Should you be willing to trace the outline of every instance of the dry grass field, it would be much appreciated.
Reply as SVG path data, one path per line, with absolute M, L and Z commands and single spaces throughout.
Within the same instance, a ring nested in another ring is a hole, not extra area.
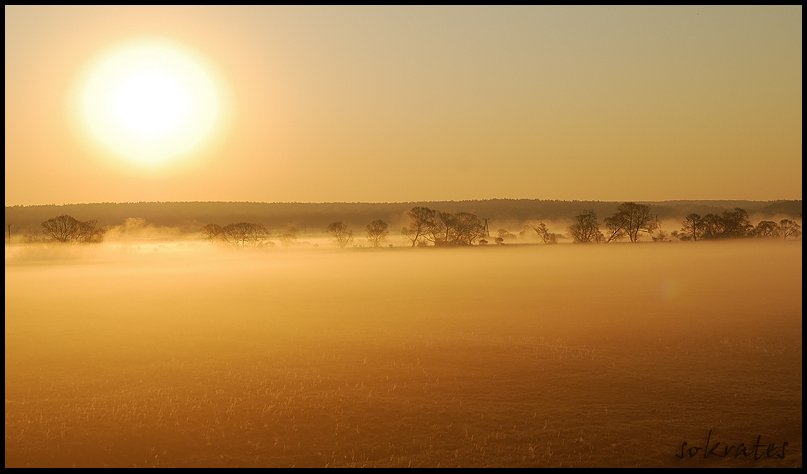
M 172 467 L 210 466 L 385 467 L 567 467 L 622 466 L 641 467 L 800 467 L 802 463 L 802 243 L 756 242 L 526 246 L 455 249 L 325 249 L 243 252 L 184 246 L 145 252 L 104 247 L 56 252 L 15 250 L 5 256 L 5 466 Z M 713 455 L 688 450 L 707 444 Z M 750 456 L 734 454 L 743 442 Z M 724 457 L 724 446 L 736 446 Z

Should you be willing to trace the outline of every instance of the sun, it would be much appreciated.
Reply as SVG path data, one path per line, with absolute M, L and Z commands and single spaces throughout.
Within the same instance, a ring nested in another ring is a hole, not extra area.
M 137 73 L 124 80 L 118 85 L 114 98 L 114 111 L 118 119 L 131 131 L 144 137 L 153 137 L 169 133 L 177 129 L 187 116 L 189 99 L 186 90 L 182 83 L 163 71 L 156 70 Z
M 142 164 L 158 164 L 192 151 L 209 137 L 221 115 L 221 94 L 206 61 L 190 49 L 172 41 L 162 39 L 144 38 L 123 43 L 110 48 L 99 56 L 90 66 L 80 94 L 81 116 L 92 135 L 114 152 Z

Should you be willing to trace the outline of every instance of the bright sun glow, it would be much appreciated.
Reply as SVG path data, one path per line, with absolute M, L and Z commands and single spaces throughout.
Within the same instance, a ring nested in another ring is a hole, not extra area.
M 149 39 L 130 42 L 114 48 L 104 54 L 92 65 L 81 95 L 82 114 L 93 135 L 114 151 L 142 163 L 155 164 L 185 153 L 198 146 L 211 132 L 220 114 L 221 97 L 211 75 L 203 66 L 204 62 L 193 53 L 178 45 L 165 41 Z

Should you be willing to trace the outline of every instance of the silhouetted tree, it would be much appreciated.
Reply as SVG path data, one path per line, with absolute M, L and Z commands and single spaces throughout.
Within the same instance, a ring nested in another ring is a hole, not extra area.
M 425 207 L 414 207 L 406 213 L 410 219 L 410 223 L 409 227 L 403 227 L 402 232 L 412 243 L 412 247 L 415 247 L 419 242 L 423 242 L 434 228 L 436 224 L 436 211 L 430 209 Z
M 485 226 L 476 215 L 466 212 L 460 212 L 455 217 L 454 221 L 456 238 L 453 244 L 462 246 L 467 245 L 473 245 L 477 240 L 482 239 L 485 235 Z
M 745 237 L 749 235 L 753 228 L 748 219 L 748 215 L 746 211 L 736 207 L 734 210 L 723 212 L 719 215 L 711 213 L 704 216 L 701 222 L 702 226 L 702 238 L 708 240 Z
M 73 242 L 82 243 L 101 243 L 106 230 L 96 228 L 97 222 L 94 220 L 83 222 L 76 219 L 68 215 L 62 215 L 55 218 L 49 219 L 41 224 L 45 235 L 49 237 L 53 240 L 62 243 L 69 243 Z
M 107 229 L 97 228 L 97 221 L 94 220 L 79 222 L 79 229 L 76 238 L 76 242 L 85 243 L 99 243 L 103 241 L 104 235 Z
M 687 215 L 682 223 L 682 229 L 677 235 L 680 239 L 685 241 L 690 240 L 696 241 L 702 239 L 704 235 L 704 222 L 702 217 L 696 213 L 692 213 Z
M 451 213 L 437 211 L 435 219 L 427 230 L 426 239 L 434 243 L 435 246 L 465 246 L 472 245 L 477 241 L 485 236 L 485 226 L 476 215 L 466 212 L 460 212 L 455 215 Z
M 631 242 L 637 242 L 639 238 L 639 233 L 643 232 L 651 234 L 655 229 L 657 225 L 657 217 L 653 215 L 649 206 L 631 202 L 627 202 L 620 205 L 617 211 L 613 216 L 606 218 L 604 222 L 608 230 L 608 241 L 618 239 L 627 236 Z
M 542 221 L 538 226 L 532 227 L 535 231 L 541 238 L 544 244 L 557 244 L 558 233 L 556 234 L 549 232 L 545 224 Z
M 435 223 L 429 231 L 435 246 L 450 246 L 454 238 L 455 216 L 448 212 L 437 211 Z
M 703 239 L 711 240 L 716 239 L 723 238 L 725 234 L 725 224 L 722 218 L 718 214 L 710 213 L 703 216 L 702 222 L 703 226 Z
M 267 244 L 269 233 L 263 224 L 249 223 L 243 222 L 228 225 L 222 228 L 220 239 L 230 245 L 239 248 L 255 248 L 263 246 Z
M 381 246 L 381 243 L 385 241 L 388 234 L 388 224 L 379 219 L 374 221 L 367 225 L 366 229 L 367 233 L 367 239 L 373 248 L 377 248 Z
M 752 232 L 755 237 L 762 238 L 775 238 L 779 236 L 780 228 L 775 221 L 766 221 L 764 220 L 759 222 Z
M 220 239 L 223 229 L 220 225 L 216 224 L 209 224 L 204 226 L 201 230 L 203 235 L 209 240 L 213 240 Z
M 779 224 L 779 231 L 784 240 L 785 240 L 789 237 L 796 239 L 802 235 L 801 228 L 799 224 L 794 221 L 787 219 L 782 219 Z
M 728 211 L 724 211 L 721 216 L 722 220 L 724 221 L 723 236 L 727 238 L 739 238 L 748 236 L 753 227 L 749 222 L 748 213 L 744 210 L 740 208 L 735 208 L 734 210 Z
M 67 243 L 73 241 L 76 234 L 79 228 L 79 221 L 68 215 L 62 215 L 55 218 L 49 219 L 41 224 L 45 234 L 58 242 Z
M 341 221 L 332 223 L 326 228 L 326 232 L 330 234 L 335 243 L 341 248 L 345 248 L 349 243 L 353 241 L 353 234 L 352 230 L 348 230 L 347 225 Z
M 604 240 L 602 233 L 599 230 L 596 213 L 592 209 L 586 210 L 576 216 L 576 222 L 571 225 L 568 229 L 575 243 L 593 243 L 600 242 Z

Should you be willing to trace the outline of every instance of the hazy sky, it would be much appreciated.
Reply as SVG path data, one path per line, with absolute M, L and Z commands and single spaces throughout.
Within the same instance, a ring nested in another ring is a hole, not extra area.
M 392 201 L 518 198 L 600 200 L 735 199 L 802 199 L 802 7 L 35 7 L 5 6 L 5 205 L 121 201 Z M 93 72 L 99 54 L 118 44 L 146 37 L 170 41 L 204 67 L 217 87 L 218 110 L 212 130 L 195 149 L 161 163 L 139 163 L 98 141 L 81 118 L 75 98 Z

